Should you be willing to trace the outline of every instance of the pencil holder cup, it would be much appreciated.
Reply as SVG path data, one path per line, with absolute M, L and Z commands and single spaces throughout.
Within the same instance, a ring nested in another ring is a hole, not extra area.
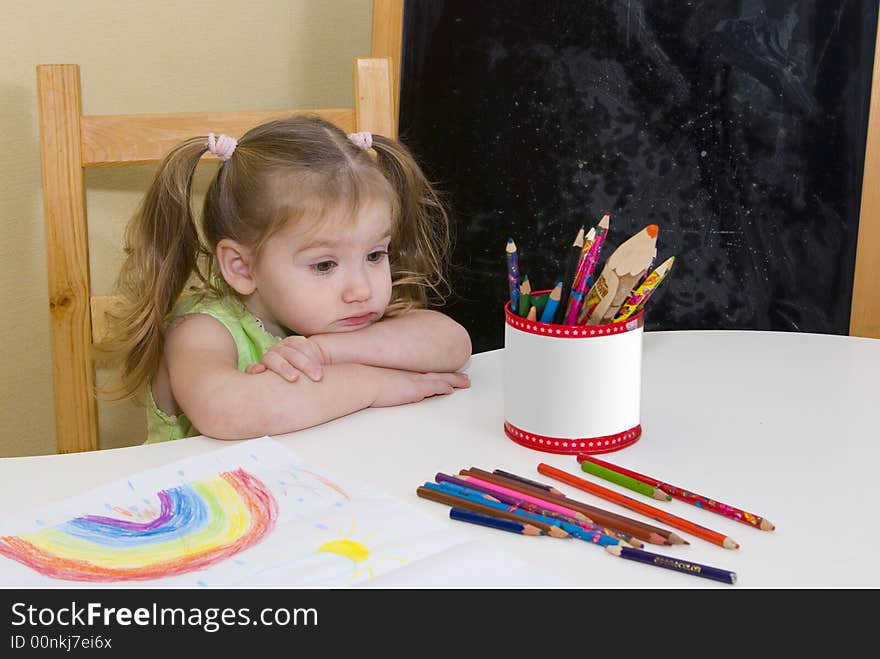
M 623 321 L 604 325 L 578 326 L 553 324 L 531 321 L 512 313 L 509 301 L 505 306 L 505 339 L 503 359 L 504 430 L 510 439 L 526 447 L 547 452 L 566 454 L 604 453 L 619 450 L 636 442 L 641 436 L 640 412 L 643 312 Z

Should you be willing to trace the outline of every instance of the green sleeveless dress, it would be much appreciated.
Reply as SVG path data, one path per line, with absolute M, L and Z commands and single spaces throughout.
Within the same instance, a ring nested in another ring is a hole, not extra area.
M 236 298 L 230 295 L 220 298 L 192 295 L 175 310 L 174 318 L 191 314 L 206 314 L 220 321 L 232 335 L 238 354 L 238 369 L 243 372 L 246 367 L 259 361 L 265 352 L 281 339 L 266 331 L 259 320 Z M 155 443 L 179 439 L 200 434 L 184 414 L 170 415 L 159 409 L 154 398 L 151 385 L 147 386 L 147 438 L 145 444 Z

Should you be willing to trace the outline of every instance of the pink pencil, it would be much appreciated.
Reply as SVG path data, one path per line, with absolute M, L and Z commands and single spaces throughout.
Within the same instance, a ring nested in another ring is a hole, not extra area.
M 575 517 L 579 515 L 578 511 L 558 505 L 552 502 L 529 495 L 519 491 L 514 490 L 471 476 L 458 476 L 460 478 L 481 486 L 484 488 L 522 500 L 537 504 L 546 509 L 561 513 L 566 515 Z

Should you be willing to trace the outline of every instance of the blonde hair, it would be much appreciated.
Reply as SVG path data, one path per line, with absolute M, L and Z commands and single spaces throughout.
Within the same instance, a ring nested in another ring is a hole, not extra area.
M 141 204 L 125 230 L 125 258 L 116 285 L 122 302 L 108 313 L 109 333 L 95 348 L 107 361 L 122 363 L 119 383 L 111 389 L 115 398 L 130 398 L 156 373 L 162 354 L 165 328 L 184 289 L 195 280 L 197 289 L 209 295 L 229 294 L 214 262 L 215 247 L 225 237 L 257 250 L 277 229 L 306 215 L 319 218 L 324 211 L 344 207 L 352 219 L 361 205 L 376 197 L 388 199 L 392 209 L 392 236 L 389 251 L 392 279 L 392 294 L 386 317 L 443 300 L 450 290 L 445 270 L 451 246 L 450 224 L 441 200 L 408 149 L 398 141 L 374 134 L 371 153 L 353 143 L 340 128 L 316 116 L 299 115 L 258 125 L 240 138 L 232 156 L 220 165 L 206 192 L 199 228 L 191 207 L 193 173 L 207 147 L 207 136 L 194 137 L 178 145 L 164 158 Z

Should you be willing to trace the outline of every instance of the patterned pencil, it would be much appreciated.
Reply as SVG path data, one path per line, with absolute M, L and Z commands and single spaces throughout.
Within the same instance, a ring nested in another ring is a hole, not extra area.
M 642 481 L 590 461 L 580 461 L 581 469 L 586 472 L 642 494 L 647 497 L 664 501 L 670 501 L 672 497 L 657 487 L 651 485 Z
M 558 307 L 561 298 L 563 285 L 562 281 L 559 281 L 549 295 L 548 299 L 541 316 L 540 321 L 546 323 L 553 323 Z
M 606 550 L 611 554 L 623 558 L 683 573 L 732 584 L 736 583 L 737 576 L 735 572 L 654 553 L 638 549 L 629 548 L 622 545 L 607 545 Z
M 624 303 L 614 318 L 614 322 L 626 319 L 638 312 L 643 308 L 650 297 L 664 279 L 674 263 L 675 257 L 671 256 L 653 270 L 647 276 L 641 284 L 636 287 Z
M 529 536 L 538 536 L 543 535 L 542 531 L 536 527 L 530 524 L 506 520 L 464 509 L 456 508 L 451 508 L 449 514 L 450 518 L 456 520 L 463 521 L 488 527 Z
M 601 249 L 606 239 L 610 222 L 610 213 L 606 212 L 600 220 L 596 227 L 596 236 L 585 263 L 583 270 L 584 283 L 583 286 L 585 291 L 588 291 L 594 282 L 595 270 L 599 260 Z
M 586 290 L 585 279 L 583 276 L 584 264 L 595 239 L 596 231 L 595 227 L 590 229 L 584 240 L 582 251 L 578 266 L 571 286 L 569 298 L 564 316 L 563 324 L 573 324 L 582 303 Z
M 477 468 L 459 470 L 459 477 L 470 482 L 475 479 L 479 482 L 485 482 L 493 492 L 502 489 L 515 491 L 513 496 L 526 497 L 533 497 L 538 504 L 553 509 L 557 506 L 564 508 L 562 514 L 570 514 L 572 510 L 581 513 L 597 524 L 632 535 L 639 539 L 655 544 L 665 545 L 672 544 L 689 544 L 688 542 L 670 530 L 659 527 L 600 508 L 596 507 L 566 496 L 559 496 Z M 552 508 L 545 504 L 556 504 Z
M 584 277 L 584 271 L 588 256 L 596 238 L 597 228 L 593 226 L 585 236 L 584 242 L 579 261 L 572 284 L 575 287 L 579 286 Z
M 700 508 L 729 518 L 747 525 L 766 531 L 775 531 L 775 525 L 765 518 L 706 496 L 689 491 L 679 486 L 670 484 L 660 480 L 598 459 L 592 456 L 581 455 L 577 458 L 579 462 L 590 461 L 611 470 L 616 471 L 633 479 L 655 486 L 675 498 Z
M 556 478 L 573 486 L 667 524 L 690 533 L 702 539 L 728 549 L 738 549 L 741 545 L 727 536 L 665 511 L 641 502 L 599 485 L 573 475 L 544 463 L 539 463 L 537 468 L 539 473 Z
M 511 306 L 511 312 L 515 314 L 518 313 L 519 303 L 519 292 L 520 278 L 518 262 L 518 253 L 516 245 L 512 238 L 508 238 L 506 249 L 507 272 L 509 288 L 509 294 Z

